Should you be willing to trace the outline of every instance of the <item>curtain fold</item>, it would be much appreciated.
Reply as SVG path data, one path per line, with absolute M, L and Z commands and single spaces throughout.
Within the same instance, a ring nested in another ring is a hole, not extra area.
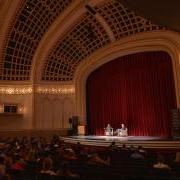
M 104 134 L 104 129 L 109 122 L 113 128 L 116 129 L 121 127 L 121 123 L 123 123 L 127 126 L 129 135 L 142 136 L 162 136 L 166 137 L 171 135 L 171 110 L 177 107 L 176 101 L 173 75 L 171 57 L 165 52 L 159 51 L 157 52 L 146 52 L 129 55 L 118 58 L 105 64 L 90 74 L 87 80 L 86 89 L 87 87 L 87 115 L 88 129 L 90 134 L 100 135 Z

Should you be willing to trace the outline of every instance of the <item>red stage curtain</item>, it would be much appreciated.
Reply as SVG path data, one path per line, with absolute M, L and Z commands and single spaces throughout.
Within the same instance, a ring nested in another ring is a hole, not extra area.
M 162 136 L 166 137 L 171 135 L 171 110 L 176 108 L 176 101 L 172 66 L 171 57 L 165 52 L 159 51 L 157 52 L 144 52 L 125 56 L 109 62 L 105 64 L 90 74 L 87 80 L 87 120 L 89 133 L 92 134 L 100 135 L 104 134 L 104 128 L 109 122 L 113 128 L 120 128 L 122 122 L 127 126 L 129 135 L 144 136 Z

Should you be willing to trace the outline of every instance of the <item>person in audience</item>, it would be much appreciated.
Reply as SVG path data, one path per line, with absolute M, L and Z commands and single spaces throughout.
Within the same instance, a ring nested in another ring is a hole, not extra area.
M 78 141 L 74 149 L 75 154 L 78 156 L 80 155 L 82 148 L 81 143 Z
M 0 178 L 1 180 L 4 176 L 5 178 L 6 172 L 5 160 L 4 157 L 0 157 Z
M 130 145 L 129 150 L 132 152 L 134 152 L 136 149 L 137 148 L 132 145 Z
M 9 173 L 11 169 L 13 162 L 13 160 L 10 154 L 6 154 L 5 159 L 6 172 Z
M 110 159 L 109 158 L 106 160 L 102 159 L 95 150 L 93 153 L 89 155 L 89 159 L 87 163 L 89 164 L 102 165 L 109 165 L 110 163 Z
M 128 151 L 128 147 L 127 149 L 126 144 L 123 143 L 121 149 L 119 150 L 124 151 Z
M 144 157 L 147 155 L 147 151 L 141 146 L 138 146 L 138 150 L 140 154 L 141 153 Z
M 12 170 L 20 170 L 21 171 L 25 169 L 26 164 L 24 160 L 20 155 L 21 154 L 15 154 L 14 157 L 14 162 L 11 167 Z
M 79 178 L 80 177 L 77 173 L 73 173 L 71 170 L 68 162 L 64 161 L 65 162 L 62 162 L 61 168 L 57 171 L 57 175 L 65 177 L 75 178 Z
M 111 150 L 118 148 L 117 147 L 115 141 L 112 141 L 112 142 L 109 147 Z
M 74 151 L 75 150 L 69 149 L 65 149 L 64 151 L 63 158 L 66 160 L 72 160 L 70 161 L 75 160 L 73 161 L 77 160 L 77 157 Z
M 53 162 L 51 158 L 50 157 L 46 157 L 43 161 L 42 168 L 40 172 L 40 173 L 52 175 L 57 175 L 52 169 Z
M 154 163 L 153 168 L 162 169 L 166 169 L 170 170 L 171 169 L 168 164 L 165 163 L 165 160 L 163 155 L 162 154 L 158 154 L 157 156 L 157 160 L 155 164 Z
M 136 159 L 145 159 L 144 155 L 142 153 L 141 154 L 137 148 L 131 155 L 131 158 Z

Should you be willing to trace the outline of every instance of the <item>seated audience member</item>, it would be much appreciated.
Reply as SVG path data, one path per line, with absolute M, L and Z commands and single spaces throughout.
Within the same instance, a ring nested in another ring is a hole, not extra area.
M 14 162 L 11 167 L 12 170 L 24 170 L 26 166 L 26 162 L 24 160 L 20 155 L 16 154 L 14 160 Z
M 80 155 L 82 148 L 82 144 L 81 146 L 80 142 L 77 142 L 77 143 L 74 149 L 75 154 L 78 156 Z
M 115 141 L 113 141 L 110 145 L 109 147 L 112 148 L 117 147 L 115 143 Z
M 137 148 L 132 145 L 130 145 L 129 150 L 132 152 L 134 152 L 136 149 Z
M 72 172 L 69 166 L 68 162 L 65 162 L 65 161 L 61 164 L 61 168 L 57 171 L 57 175 L 65 177 L 79 178 L 80 176 L 77 174 Z
M 176 154 L 175 158 L 174 163 L 171 164 L 172 169 L 173 173 L 179 176 L 180 178 L 180 152 L 176 152 Z
M 8 174 L 12 166 L 13 162 L 13 161 L 12 157 L 10 155 L 6 155 L 5 160 L 6 170 Z
M 145 158 L 143 154 L 138 151 L 138 149 L 137 149 L 131 154 L 131 158 L 136 159 L 144 159 Z
M 4 157 L 0 157 L 0 178 L 1 180 L 4 176 L 5 178 L 6 173 L 6 169 Z
M 123 151 L 128 151 L 129 150 L 126 146 L 126 144 L 123 144 L 120 150 Z
M 65 149 L 64 151 L 63 158 L 66 160 L 77 160 L 78 159 L 74 151 L 75 150 L 69 149 Z
M 89 159 L 87 163 L 89 164 L 102 165 L 109 165 L 110 163 L 110 159 L 105 160 L 100 157 L 97 152 L 93 152 L 93 153 L 89 155 Z
M 153 166 L 153 168 L 161 169 L 165 169 L 170 170 L 170 169 L 169 165 L 165 163 L 165 160 L 163 155 L 159 154 L 157 156 L 157 161 Z
M 142 146 L 138 146 L 138 151 L 145 156 L 146 156 L 147 152 Z
M 56 174 L 52 169 L 53 162 L 51 158 L 50 157 L 47 157 L 43 160 L 42 169 L 40 172 L 40 173 L 52 175 L 56 175 Z

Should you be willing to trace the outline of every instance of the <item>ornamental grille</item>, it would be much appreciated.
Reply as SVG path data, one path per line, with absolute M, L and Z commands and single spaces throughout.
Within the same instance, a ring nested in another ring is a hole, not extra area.
M 114 1 L 112 2 L 110 1 L 98 7 L 96 7 L 96 11 L 104 18 L 109 25 L 116 39 L 119 39 L 123 37 L 135 34 L 141 32 L 145 32 L 155 30 L 162 28 L 152 23 L 146 19 L 143 18 L 137 15 L 132 11 L 129 10 L 125 7 L 119 2 L 118 1 Z
M 25 0 L 16 18 L 8 35 L 7 40 L 3 54 L 3 60 L 2 64 L 0 68 L 0 80 L 16 80 L 20 81 L 25 80 L 29 80 L 30 76 L 32 61 L 33 56 L 38 45 L 42 37 L 59 14 L 70 4 L 72 0 Z
M 42 80 L 59 81 L 69 81 L 73 79 L 73 76 L 76 69 L 79 63 L 88 56 L 96 50 L 104 46 L 109 43 L 109 39 L 105 31 L 101 25 L 92 14 L 86 13 L 66 35 L 63 39 L 56 43 L 55 47 L 53 47 L 47 59 L 45 64 L 44 69 L 42 76 Z
M 48 57 L 45 63 L 42 76 L 42 80 L 53 81 L 68 81 L 73 80 L 74 73 L 79 63 L 96 50 L 104 46 L 110 42 L 110 41 L 104 29 L 96 19 L 94 15 L 86 14 L 76 25 L 66 36 L 62 39 L 55 45 L 50 52 Z M 156 30 L 160 29 L 160 27 L 151 23 L 151 22 L 137 15 L 133 12 L 124 7 L 120 2 L 116 1 L 110 1 L 95 8 L 96 12 L 100 14 L 103 17 L 110 27 L 114 35 L 116 40 L 120 39 L 120 38 L 135 34 L 140 32 L 144 32 Z

